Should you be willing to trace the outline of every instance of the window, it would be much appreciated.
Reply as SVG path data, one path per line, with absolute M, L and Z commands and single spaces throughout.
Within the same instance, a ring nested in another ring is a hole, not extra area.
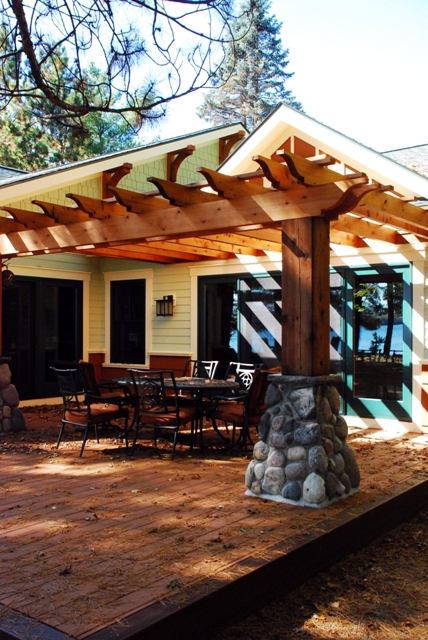
M 118 280 L 110 282 L 110 307 L 111 311 L 110 326 L 110 362 L 123 363 L 144 364 L 146 359 L 146 281 L 142 279 L 133 279 L 131 280 Z

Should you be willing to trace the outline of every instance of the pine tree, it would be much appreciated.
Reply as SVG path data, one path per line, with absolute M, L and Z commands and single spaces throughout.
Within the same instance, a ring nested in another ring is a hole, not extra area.
M 48 101 L 28 97 L 13 101 L 0 113 L 0 165 L 31 171 L 68 163 L 141 144 L 142 140 L 138 139 L 132 126 L 137 116 L 131 113 L 131 121 L 127 121 L 118 114 L 95 112 L 80 118 L 64 118 L 64 114 Z M 69 66 L 67 56 L 64 50 L 55 60 L 55 72 L 63 78 L 65 84 Z M 101 83 L 103 78 L 99 71 L 94 65 L 90 65 L 85 75 L 88 86 L 98 87 Z M 71 100 L 79 101 L 79 91 L 66 96 Z M 93 99 L 94 103 L 103 98 L 93 91 Z M 13 82 L 13 68 L 9 77 Z
M 278 103 L 283 102 L 302 111 L 302 106 L 284 85 L 294 74 L 287 72 L 289 50 L 283 48 L 280 33 L 282 24 L 272 15 L 268 15 L 271 5 L 270 0 L 244 0 L 242 15 L 247 16 L 251 5 L 253 9 L 251 22 L 244 18 L 237 18 L 232 28 L 237 40 L 229 49 L 226 61 L 215 76 L 212 89 L 206 92 L 203 103 L 196 112 L 200 117 L 216 125 L 237 122 L 242 122 L 250 132 L 275 108 Z

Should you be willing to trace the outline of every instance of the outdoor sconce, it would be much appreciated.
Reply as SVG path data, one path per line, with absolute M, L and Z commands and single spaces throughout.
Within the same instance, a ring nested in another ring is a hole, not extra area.
M 156 301 L 156 316 L 173 316 L 174 296 L 172 295 L 166 295 L 161 299 Z

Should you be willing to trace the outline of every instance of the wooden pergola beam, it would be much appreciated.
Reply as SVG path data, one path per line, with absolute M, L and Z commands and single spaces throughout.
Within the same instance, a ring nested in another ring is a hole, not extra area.
M 6 211 L 18 222 L 25 226 L 25 228 L 34 229 L 38 229 L 57 225 L 56 221 L 44 214 L 7 206 L 1 208 Z
M 330 242 L 334 244 L 338 244 L 346 246 L 351 246 L 357 248 L 363 248 L 368 246 L 366 242 L 361 237 L 350 232 L 341 231 L 330 226 Z
M 82 211 L 86 213 L 92 218 L 103 219 L 123 216 L 127 214 L 127 209 L 118 203 L 104 200 L 99 200 L 95 198 L 84 196 L 79 194 L 67 193 L 66 196 L 74 201 Z
M 203 191 L 191 188 L 187 186 L 168 181 L 155 177 L 150 177 L 146 179 L 155 185 L 163 197 L 169 201 L 172 205 L 179 206 L 184 206 L 218 201 L 220 199 L 217 195 Z
M 245 180 L 245 179 L 220 173 L 216 171 L 202 167 L 200 167 L 196 170 L 203 175 L 212 189 L 217 192 L 219 196 L 230 199 L 234 198 L 250 196 L 269 192 L 270 189 Z
M 331 228 L 334 229 L 345 232 L 355 234 L 364 238 L 386 242 L 393 244 L 405 244 L 408 242 L 395 230 L 352 215 L 341 215 L 338 220 L 331 223 Z
M 141 214 L 155 210 L 165 209 L 171 206 L 160 194 L 158 190 L 154 193 L 149 194 L 136 192 L 115 187 L 110 189 L 119 203 L 131 212 Z
M 0 255 L 13 257 L 21 253 L 34 252 L 38 253 L 47 250 L 60 250 L 65 251 L 76 247 L 90 245 L 102 245 L 111 242 L 140 242 L 177 237 L 185 237 L 213 235 L 217 233 L 246 231 L 259 227 L 276 227 L 283 219 L 317 216 L 321 216 L 322 208 L 333 205 L 342 194 L 334 183 L 310 188 L 299 188 L 296 192 L 292 189 L 287 192 L 277 191 L 233 200 L 219 199 L 215 201 L 181 207 L 168 208 L 164 211 L 154 211 L 140 215 L 127 212 L 125 216 L 89 220 L 65 226 L 61 225 L 43 230 L 33 230 L 17 234 L 9 234 L 7 241 L 0 237 Z
M 137 260 L 141 260 L 165 264 L 175 264 L 180 261 L 168 255 L 163 254 L 154 250 L 150 251 L 144 251 L 142 247 L 140 250 L 138 245 L 125 245 L 118 247 L 100 247 L 89 249 L 79 250 L 75 249 L 74 252 L 89 255 L 94 255 L 120 259 Z
M 88 214 L 83 212 L 77 207 L 72 207 L 55 204 L 33 199 L 32 203 L 42 208 L 45 214 L 60 224 L 70 224 L 83 221 L 87 221 L 89 218 Z
M 191 247 L 195 252 L 209 250 L 215 252 L 226 253 L 235 258 L 234 254 L 258 256 L 264 252 L 251 248 L 245 247 L 244 246 L 229 242 L 224 242 L 216 240 L 210 237 L 196 237 L 191 238 L 181 238 L 168 241 L 179 244 L 180 246 Z

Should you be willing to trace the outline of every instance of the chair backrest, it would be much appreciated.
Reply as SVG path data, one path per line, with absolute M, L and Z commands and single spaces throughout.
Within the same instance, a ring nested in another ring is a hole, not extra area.
M 183 372 L 183 376 L 187 376 L 190 368 L 190 377 L 195 377 L 213 379 L 215 374 L 216 369 L 219 361 L 215 360 L 210 361 L 200 360 L 195 360 L 189 359 L 186 364 Z
M 80 376 L 85 392 L 97 395 L 99 394 L 99 390 L 97 385 L 94 368 L 93 364 L 90 362 L 79 360 L 77 367 L 77 370 Z
M 58 369 L 54 367 L 49 367 L 54 373 L 58 382 L 60 395 L 62 396 L 64 406 L 67 407 L 71 404 L 78 406 L 80 405 L 78 397 L 82 392 L 77 383 L 77 369 Z
M 159 414 L 166 413 L 170 414 L 175 409 L 178 413 L 178 397 L 174 374 L 172 370 L 153 370 L 127 369 L 130 372 L 135 395 L 138 399 L 138 406 L 140 415 L 146 412 Z
M 265 406 L 264 401 L 268 386 L 268 377 L 271 373 L 271 371 L 266 369 L 256 368 L 253 375 L 253 380 L 248 390 L 247 411 L 251 413 L 263 413 L 265 410 Z
M 253 375 L 256 368 L 258 368 L 258 365 L 248 363 L 234 362 L 230 362 L 225 375 L 226 379 L 232 379 L 238 381 L 240 384 L 242 389 L 248 390 L 253 380 Z

